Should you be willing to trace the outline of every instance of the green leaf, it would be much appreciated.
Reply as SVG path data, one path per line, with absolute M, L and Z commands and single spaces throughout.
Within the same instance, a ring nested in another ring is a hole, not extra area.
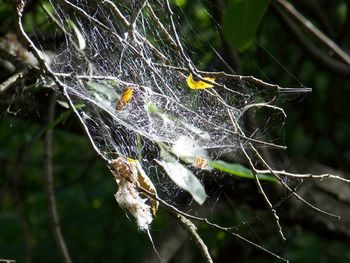
M 161 153 L 162 161 L 158 162 L 163 168 L 173 182 L 180 187 L 190 193 L 193 198 L 198 204 L 202 205 L 206 199 L 207 195 L 203 186 L 198 178 L 188 169 L 180 163 L 173 157 L 162 148 L 161 149 Z
M 239 164 L 233 163 L 229 163 L 219 160 L 217 161 L 209 161 L 208 164 L 211 167 L 220 171 L 239 177 L 251 179 L 255 179 L 251 170 Z M 258 175 L 259 180 L 264 180 L 268 181 L 277 182 L 277 179 L 271 175 L 259 174 Z
M 86 42 L 84 37 L 79 29 L 72 20 L 68 19 L 66 21 L 68 24 L 73 30 L 77 38 L 78 42 L 78 46 L 80 50 L 84 50 L 86 46 Z
M 69 105 L 66 101 L 58 100 L 57 99 L 57 103 L 64 108 L 69 109 Z
M 223 20 L 223 34 L 226 40 L 238 50 L 238 51 L 243 52 L 252 44 L 254 39 L 261 20 L 269 4 L 269 0 L 229 0 Z

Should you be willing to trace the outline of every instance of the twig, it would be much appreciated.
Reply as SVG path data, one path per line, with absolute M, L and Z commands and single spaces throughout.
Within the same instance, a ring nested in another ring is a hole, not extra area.
M 302 93 L 306 92 L 307 93 L 312 91 L 311 88 L 304 87 L 288 88 L 284 88 L 276 84 L 269 83 L 262 80 L 253 76 L 241 75 L 231 74 L 224 72 L 217 72 L 197 71 L 201 74 L 202 74 L 213 77 L 222 77 L 231 80 L 242 81 L 246 81 L 250 83 L 252 83 L 258 86 L 265 87 L 277 92 L 292 93 Z
M 181 215 L 188 219 L 195 220 L 195 221 L 203 223 L 215 229 L 220 230 L 228 234 L 233 236 L 246 243 L 278 259 L 285 262 L 289 261 L 272 252 L 265 248 L 234 232 L 233 231 L 234 227 L 224 227 L 210 221 L 206 218 L 202 217 L 194 216 L 190 214 L 184 212 L 160 198 L 158 196 L 139 186 L 138 185 L 138 189 L 143 192 L 146 196 L 150 197 L 150 198 L 158 201 L 160 205 L 168 211 L 172 213 L 176 212 L 176 213 Z
M 45 136 L 44 143 L 44 152 L 43 159 L 44 165 L 45 187 L 46 192 L 47 196 L 48 206 L 52 231 L 55 239 L 56 244 L 60 252 L 63 259 L 65 263 L 71 263 L 72 261 L 63 236 L 61 228 L 60 223 L 59 217 L 56 205 L 56 200 L 54 191 L 53 180 L 52 155 L 52 129 L 48 129 Z M 50 99 L 48 113 L 47 121 L 47 125 L 50 125 L 54 120 L 55 111 L 55 107 L 57 96 L 54 94 L 52 94 Z
M 310 207 L 317 211 L 326 215 L 340 219 L 340 217 L 322 210 L 304 199 L 299 195 L 297 194 L 295 190 L 290 188 L 282 179 L 279 175 L 274 172 L 274 171 L 265 160 L 261 155 L 257 149 L 249 142 L 248 144 L 250 148 L 257 156 L 262 163 L 278 180 L 286 189 L 298 199 Z M 253 163 L 251 158 L 247 153 L 242 143 L 241 144 L 241 148 L 243 152 L 249 163 L 259 190 L 273 215 L 275 219 L 275 223 L 280 234 L 283 240 L 285 240 L 279 221 L 279 218 L 276 212 L 261 186 L 260 182 L 257 177 L 258 171 Z M 244 134 L 243 130 L 239 126 L 235 119 L 232 120 L 234 127 L 238 128 L 238 132 Z
M 312 88 L 302 87 L 288 88 L 284 88 L 276 84 L 269 83 L 262 80 L 253 76 L 230 74 L 223 71 L 218 72 L 212 71 L 204 71 L 198 70 L 198 73 L 205 76 L 213 77 L 217 78 L 218 77 L 229 80 L 242 81 L 246 81 L 261 87 L 265 87 L 271 89 L 272 91 L 288 93 L 302 93 L 306 92 L 307 93 L 312 91 Z M 155 63 L 151 63 L 157 67 L 161 67 L 172 71 L 176 71 L 188 74 L 190 72 L 189 69 L 182 67 L 178 67 L 170 65 Z
M 303 198 L 287 185 L 278 174 L 277 175 L 274 171 L 264 159 L 256 149 L 250 142 L 249 144 L 250 148 L 254 151 L 256 155 L 265 167 L 270 171 L 272 175 L 274 175 L 283 186 L 299 200 L 303 202 L 305 204 L 318 212 L 319 212 L 328 216 L 340 219 L 340 217 L 339 216 L 325 211 L 315 206 Z M 255 169 L 254 167 L 255 171 L 258 171 Z
M 145 6 L 148 0 L 140 0 L 134 2 L 136 6 L 135 6 L 132 14 L 131 15 L 129 25 L 129 36 L 134 40 L 136 24 L 138 16 L 139 16 L 142 11 L 142 10 Z
M 121 21 L 124 26 L 129 29 L 129 35 L 131 34 L 132 35 L 132 39 L 134 39 L 134 35 L 136 34 L 136 36 L 140 38 L 142 41 L 146 43 L 146 44 L 155 55 L 156 56 L 161 59 L 165 59 L 163 60 L 168 61 L 170 60 L 160 51 L 149 41 L 137 31 L 135 27 L 136 26 L 135 24 L 132 26 L 115 4 L 111 1 L 107 0 L 102 1 L 102 3 L 107 7 L 111 9 L 116 18 L 120 21 Z M 136 20 L 133 22 L 136 23 Z M 86 16 L 85 13 L 84 16 Z M 135 19 L 137 18 L 136 16 Z
M 103 0 L 102 3 L 103 4 L 111 9 L 113 13 L 118 20 L 122 22 L 125 27 L 129 27 L 129 23 L 125 17 L 118 8 L 112 1 L 108 0 Z
M 170 23 L 170 27 L 175 39 L 175 43 L 178 51 L 186 63 L 189 71 L 191 73 L 197 78 L 209 84 L 217 85 L 217 86 L 225 88 L 225 86 L 219 83 L 214 82 L 210 80 L 204 79 L 198 72 L 198 71 L 193 63 L 184 50 L 183 46 L 178 35 L 175 25 L 173 17 L 174 14 L 170 6 L 170 4 L 169 0 L 164 0 L 164 2 L 168 16 Z M 216 95 L 217 98 L 221 99 L 221 98 L 214 89 L 212 92 Z M 204 91 L 208 93 L 211 95 L 213 95 L 210 90 L 206 90 Z
M 241 109 L 241 116 L 248 110 L 252 108 L 267 108 L 272 109 L 272 110 L 281 112 L 284 118 L 287 118 L 287 115 L 283 109 L 277 106 L 271 105 L 272 101 L 268 102 L 260 103 L 253 103 L 246 106 Z M 238 119 L 240 118 L 239 116 Z
M 159 29 L 165 36 L 165 38 L 171 46 L 177 49 L 178 49 L 178 47 L 172 37 L 161 22 L 157 15 L 155 13 L 152 7 L 148 2 L 147 4 L 147 8 L 149 9 L 150 13 L 150 15 L 152 19 L 156 24 Z
M 10 77 L 6 80 L 0 84 L 0 94 L 4 93 L 8 89 L 14 85 L 16 84 L 23 79 L 26 74 L 30 71 L 29 68 L 24 68 L 24 69 L 18 72 Z
M 63 24 L 53 15 L 51 13 L 48 9 L 44 4 L 41 4 L 41 7 L 49 19 L 65 34 L 70 42 L 79 53 L 82 54 L 84 53 L 78 46 L 71 33 L 67 31 Z M 86 59 L 85 53 L 84 56 Z
M 281 20 L 282 24 L 286 26 L 290 31 L 294 38 L 299 44 L 306 52 L 306 54 L 310 55 L 317 63 L 323 65 L 338 74 L 346 75 L 350 75 L 350 69 L 347 65 L 342 62 L 335 59 L 329 56 L 305 37 L 305 35 L 301 32 L 297 26 L 294 21 L 287 16 L 281 9 L 281 8 L 276 5 L 272 5 L 279 19 Z
M 282 185 L 292 194 L 299 200 L 301 201 L 308 206 L 317 211 L 328 216 L 334 217 L 338 219 L 340 219 L 340 217 L 331 213 L 324 211 L 321 209 L 313 205 L 298 194 L 297 194 L 295 190 L 290 188 L 282 179 L 270 166 L 261 155 L 259 152 L 252 143 L 249 142 L 248 144 L 250 148 L 255 154 L 262 163 L 270 172 L 270 173 L 276 177 L 281 185 Z M 253 164 L 250 157 L 246 155 L 246 157 L 250 163 L 253 173 L 258 173 L 258 171 Z M 234 124 L 238 129 L 240 133 L 245 134 L 236 122 Z M 245 149 L 241 147 L 245 153 Z
M 188 57 L 185 52 L 178 35 L 176 29 L 175 24 L 173 18 L 173 12 L 170 6 L 170 4 L 168 0 L 164 0 L 165 5 L 168 16 L 170 21 L 170 25 L 173 35 L 175 39 L 175 42 L 181 55 L 186 62 L 188 67 L 190 71 L 196 75 L 197 75 L 195 68 L 192 62 Z
M 342 181 L 346 183 L 350 183 L 350 179 L 347 179 L 340 176 L 329 174 L 321 174 L 317 175 L 311 174 L 300 174 L 287 172 L 285 171 L 273 170 L 273 172 L 279 175 L 287 176 L 292 178 L 301 179 L 317 179 L 321 180 L 326 179 L 333 179 Z M 269 170 L 258 170 L 256 171 L 260 174 L 271 174 L 271 171 Z
M 190 220 L 186 218 L 182 215 L 173 211 L 171 212 L 181 225 L 187 232 L 196 245 L 202 255 L 203 259 L 208 263 L 213 263 L 213 261 L 209 253 L 207 246 L 197 232 L 197 228 L 196 227 Z
M 73 103 L 68 94 L 65 86 L 56 76 L 51 69 L 47 64 L 43 57 L 42 52 L 37 48 L 33 42 L 29 37 L 24 30 L 22 23 L 22 13 L 21 9 L 16 6 L 15 5 L 16 11 L 15 13 L 16 17 L 15 23 L 17 27 L 19 35 L 28 46 L 31 50 L 38 61 L 40 65 L 42 72 L 48 75 L 54 82 L 61 92 L 65 97 L 69 103 L 69 105 L 74 112 L 78 118 L 83 129 L 85 133 L 88 138 L 91 145 L 100 159 L 105 163 L 109 164 L 109 161 L 101 152 L 96 145 L 94 141 L 89 132 L 88 128 L 85 124 L 82 118 Z
M 241 148 L 251 167 L 254 178 L 260 194 L 263 196 L 264 200 L 269 208 L 273 216 L 276 227 L 283 241 L 286 241 L 286 239 L 283 233 L 282 228 L 279 221 L 279 216 L 278 216 L 276 211 L 270 201 L 262 187 L 255 168 L 253 163 L 250 157 L 246 151 L 242 143 L 241 144 Z
M 279 0 L 271 2 L 276 5 L 277 5 L 290 15 L 297 21 L 308 31 L 318 39 L 318 40 L 337 54 L 341 60 L 343 60 L 349 67 L 350 65 L 350 59 L 349 55 L 342 50 L 339 46 L 316 27 L 307 19 L 291 5 L 291 4 L 284 0 Z

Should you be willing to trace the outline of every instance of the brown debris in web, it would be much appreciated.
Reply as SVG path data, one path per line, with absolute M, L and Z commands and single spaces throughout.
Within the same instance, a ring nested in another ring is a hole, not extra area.
M 131 213 L 134 217 L 140 230 L 148 231 L 150 225 L 158 209 L 158 202 L 150 197 L 144 198 L 140 196 L 139 188 L 144 189 L 156 196 L 157 195 L 156 190 L 153 184 L 141 167 L 140 163 L 136 160 L 123 158 L 124 157 L 118 157 L 117 159 L 113 160 L 111 164 L 113 168 L 112 173 L 115 178 L 118 185 L 118 190 L 115 197 L 119 205 Z M 149 199 L 150 205 L 146 203 Z

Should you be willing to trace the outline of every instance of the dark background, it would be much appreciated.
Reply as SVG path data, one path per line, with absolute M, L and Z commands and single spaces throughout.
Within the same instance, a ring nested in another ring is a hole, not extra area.
M 255 76 L 284 87 L 294 87 L 302 85 L 312 88 L 312 93 L 299 95 L 280 94 L 278 102 L 286 111 L 288 118 L 277 136 L 289 147 L 285 152 L 270 152 L 274 165 L 296 172 L 332 173 L 347 177 L 350 166 L 350 112 L 349 108 L 350 88 L 349 82 L 350 68 L 320 41 L 313 36 L 272 1 L 258 23 L 258 29 L 254 40 L 243 52 L 239 52 L 231 40 L 221 34 L 222 21 L 236 18 L 225 16 L 231 1 L 212 0 L 208 1 L 173 0 L 174 8 L 179 19 L 186 17 L 187 23 L 181 23 L 180 34 L 187 48 L 193 52 L 193 60 L 203 69 L 226 69 L 210 47 L 215 48 L 236 72 Z M 48 127 L 45 123 L 49 92 L 36 83 L 37 76 L 34 74 L 0 95 L 0 258 L 14 259 L 18 262 L 61 262 L 50 230 L 43 178 L 43 135 Z M 54 130 L 53 160 L 57 203 L 63 233 L 73 260 L 77 262 L 143 262 L 154 257 L 146 234 L 139 232 L 132 218 L 128 218 L 125 211 L 118 207 L 113 196 L 117 188 L 107 168 L 101 164 L 88 144 L 73 115 L 67 113 Z M 344 219 L 337 221 L 320 215 L 290 199 L 278 209 L 288 242 L 282 244 L 253 182 L 236 178 L 231 178 L 220 181 L 230 198 L 210 199 L 203 209 L 210 214 L 211 219 L 224 225 L 240 225 L 243 219 L 259 217 L 245 226 L 237 227 L 238 232 L 293 262 L 350 262 L 349 206 L 348 186 L 305 182 L 300 189 L 302 195 L 325 210 L 341 214 Z M 350 52 L 350 1 L 311 1 L 298 0 L 289 2 L 345 51 Z M 210 250 L 215 262 L 273 262 L 277 260 L 222 232 L 200 225 L 199 230 Z M 180 229 L 174 220 L 161 210 L 152 225 L 152 234 L 159 248 L 166 243 L 175 236 L 176 257 L 170 262 L 199 262 L 201 259 L 193 244 Z M 1 0 L 0 5 L 0 24 L 1 50 L 15 49 L 18 60 L 25 64 L 29 61 L 16 38 L 11 2 Z M 38 37 L 53 30 L 40 7 L 41 1 L 27 1 L 25 28 L 33 36 Z M 4 81 L 15 73 L 4 64 L 6 56 L 1 52 L 0 82 Z M 275 204 L 284 196 L 283 191 L 270 184 L 264 183 Z M 61 36 L 56 34 L 57 39 L 47 38 L 45 50 L 54 49 Z M 208 184 L 208 192 L 218 193 L 217 186 Z M 58 107 L 57 117 L 66 109 Z

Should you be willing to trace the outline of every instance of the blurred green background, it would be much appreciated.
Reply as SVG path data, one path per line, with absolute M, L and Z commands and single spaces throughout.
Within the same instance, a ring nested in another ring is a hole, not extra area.
M 287 155 L 293 159 L 298 158 L 320 163 L 345 172 L 350 170 L 350 109 L 349 104 L 350 92 L 349 65 L 347 73 L 330 68 L 312 56 L 283 22 L 276 9 L 269 1 L 262 1 L 258 4 L 252 0 L 206 1 L 172 0 L 178 21 L 185 17 L 180 33 L 187 48 L 193 51 L 195 62 L 203 69 L 225 69 L 212 48 L 213 47 L 223 56 L 235 71 L 258 77 L 285 87 L 306 86 L 312 88 L 312 93 L 299 96 L 281 94 L 280 101 L 288 115 L 283 132 L 284 143 L 288 146 Z M 107 168 L 99 162 L 82 133 L 73 131 L 76 124 L 75 119 L 69 116 L 54 131 L 54 154 L 53 158 L 56 198 L 64 236 L 74 262 L 141 262 L 152 249 L 146 234 L 138 232 L 133 220 L 128 218 L 125 211 L 118 207 L 113 196 L 117 188 Z M 61 262 L 50 231 L 42 171 L 43 133 L 47 127 L 40 116 L 35 122 L 32 116 L 25 116 L 26 107 L 33 107 L 31 100 L 22 106 L 22 113 L 19 117 L 8 112 L 9 99 L 16 99 L 22 95 L 1 95 L 0 146 L 0 258 L 15 259 L 19 262 Z M 253 235 L 254 239 L 281 256 L 293 262 L 350 262 L 349 240 L 338 239 L 290 222 L 284 226 L 288 241 L 283 245 L 272 227 L 259 228 L 259 224 L 238 229 L 242 234 Z M 300 11 L 348 53 L 350 47 L 350 26 L 349 1 L 301 1 L 290 1 Z M 278 261 L 223 233 L 201 226 L 199 232 L 207 243 L 216 262 L 273 262 Z M 47 23 L 39 1 L 28 1 L 25 28 L 34 36 L 39 32 L 51 31 L 53 27 Z M 211 218 L 225 225 L 241 223 L 241 217 L 248 218 L 256 216 L 256 209 L 239 202 L 236 206 L 239 216 L 234 213 L 218 212 Z M 14 32 L 12 7 L 10 1 L 0 1 L 0 37 L 4 38 L 10 32 Z M 160 212 L 152 226 L 152 233 L 156 240 L 162 231 L 174 223 L 165 212 Z M 335 57 L 306 31 L 301 29 L 302 38 L 312 43 L 328 57 Z M 201 258 L 194 246 L 190 245 L 193 251 L 187 262 L 200 262 Z M 41 91 L 33 81 L 30 91 L 32 96 Z M 236 37 L 236 30 L 242 30 L 241 36 Z M 1 75 L 3 81 L 9 76 Z M 182 262 L 175 259 L 171 262 Z

